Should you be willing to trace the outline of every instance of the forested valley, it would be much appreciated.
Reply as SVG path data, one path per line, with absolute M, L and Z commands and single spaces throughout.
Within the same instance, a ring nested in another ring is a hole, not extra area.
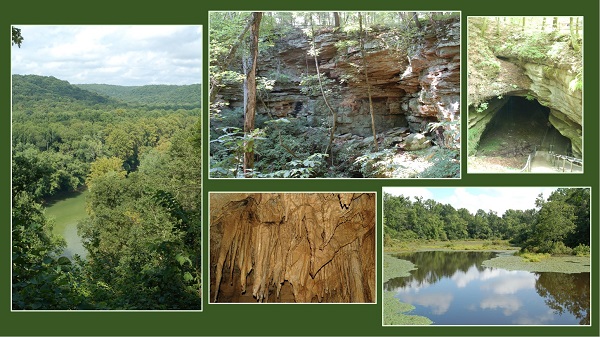
M 401 246 L 407 242 L 422 240 L 430 240 L 449 241 L 448 247 L 452 247 L 451 241 L 460 240 L 487 240 L 489 245 L 495 241 L 507 240 L 512 245 L 520 248 L 520 254 L 582 255 L 589 256 L 590 250 L 590 188 L 559 188 L 545 199 L 541 194 L 536 200 L 534 209 L 522 210 L 509 209 L 504 214 L 500 215 L 493 211 L 478 210 L 474 215 L 465 208 L 455 209 L 451 204 L 443 204 L 430 199 L 417 198 L 413 201 L 406 197 L 384 193 L 384 247 L 389 248 Z
M 218 178 L 458 178 L 460 174 L 460 12 L 210 12 L 209 66 L 210 118 L 210 176 Z
M 12 75 L 12 309 L 67 310 L 135 309 L 139 310 L 176 309 L 201 309 L 201 157 L 200 140 L 201 84 L 178 86 L 150 86 L 128 87 L 94 84 L 77 86 L 56 78 L 33 75 Z M 45 208 L 60 199 L 86 190 L 86 209 L 87 216 L 76 226 L 87 253 L 86 257 L 64 255 L 65 241 L 52 232 L 53 221 L 46 216 Z

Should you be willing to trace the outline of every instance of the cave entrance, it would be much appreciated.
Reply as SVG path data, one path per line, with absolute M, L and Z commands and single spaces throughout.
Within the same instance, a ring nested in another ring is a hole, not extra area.
M 571 143 L 569 139 L 561 135 L 549 121 L 550 109 L 542 105 L 535 99 L 530 100 L 524 97 L 516 96 L 511 96 L 506 99 L 505 104 L 498 110 L 487 125 L 481 137 L 477 151 L 478 155 L 509 158 L 516 161 L 513 166 L 518 166 L 519 162 L 526 160 L 527 156 L 535 150 L 548 150 L 552 147 L 555 152 L 563 154 L 569 154 Z

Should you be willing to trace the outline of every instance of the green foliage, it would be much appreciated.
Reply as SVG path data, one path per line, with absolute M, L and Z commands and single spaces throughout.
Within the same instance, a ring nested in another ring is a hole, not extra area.
M 523 254 L 519 254 L 523 259 L 529 262 L 540 262 L 544 259 L 549 258 L 551 255 L 547 253 L 521 253 Z
M 18 104 L 29 101 L 33 99 L 39 101 L 43 100 L 54 104 L 61 103 L 67 103 L 76 101 L 91 107 L 96 104 L 116 104 L 116 102 L 108 98 L 72 85 L 69 82 L 61 80 L 51 76 L 27 75 L 12 75 L 13 98 L 13 104 Z
M 176 137 L 168 152 L 152 153 L 152 160 L 145 158 L 139 171 L 130 173 L 127 178 L 118 176 L 114 170 L 96 178 L 88 198 L 89 220 L 80 224 L 79 229 L 88 253 L 86 271 L 94 282 L 91 286 L 94 290 L 96 300 L 111 308 L 134 309 L 197 309 L 200 305 L 200 253 L 200 190 L 199 145 L 192 143 L 191 131 L 185 131 L 181 137 Z M 188 174 L 178 173 L 183 168 L 187 168 Z
M 340 40 L 338 41 L 334 44 L 336 48 L 339 52 L 346 53 L 348 48 L 353 48 L 355 47 L 360 43 L 356 40 L 353 39 L 349 40 Z
M 315 75 L 302 75 L 300 82 L 300 90 L 304 95 L 311 96 L 322 96 L 321 87 L 319 83 L 319 79 L 318 75 L 314 74 Z M 326 95 L 330 95 L 332 92 L 332 85 L 334 82 L 334 80 L 327 77 L 321 76 L 321 83 Z
M 221 129 L 222 135 L 211 141 L 211 145 L 218 144 L 219 146 L 211 147 L 216 150 L 211 158 L 211 165 L 210 174 L 214 177 L 237 177 L 243 174 L 242 166 L 243 164 L 243 157 L 245 152 L 256 152 L 257 147 L 261 141 L 266 139 L 264 129 L 256 128 L 250 133 L 244 134 L 241 128 L 233 127 L 226 127 Z
M 282 83 L 291 83 L 293 79 L 292 78 L 291 76 L 285 73 L 281 72 L 273 71 L 266 78 L 270 79 L 275 82 Z
M 521 35 L 521 33 L 515 33 L 504 42 L 499 48 L 499 52 L 513 54 L 519 59 L 530 62 L 540 62 L 547 58 L 551 43 L 555 39 L 553 33 L 537 32 L 528 32 L 527 34 Z
M 84 177 L 87 171 L 87 166 L 60 152 L 48 151 L 41 151 L 29 144 L 18 144 L 13 147 L 12 154 L 12 172 L 13 196 L 22 191 L 26 192 L 39 201 L 43 198 L 51 196 L 60 191 L 71 191 L 76 189 L 82 185 Z
M 201 305 L 200 158 L 200 138 L 199 109 L 170 111 L 143 106 L 132 107 L 52 78 L 37 76 L 18 76 L 13 79 L 13 92 L 17 99 L 13 107 L 13 159 L 12 260 L 13 274 L 12 295 L 14 309 L 198 309 Z M 45 219 L 40 202 L 57 193 L 81 188 L 86 177 L 90 188 L 87 209 L 89 217 L 78 226 L 89 256 L 84 261 L 76 257 L 72 260 L 60 256 L 64 248 L 64 242 L 50 235 L 52 224 Z M 128 175 L 123 165 L 128 165 Z
M 393 196 L 384 192 L 383 200 L 384 242 L 395 245 L 400 241 L 414 239 L 413 235 L 420 239 L 434 240 L 489 239 L 492 246 L 499 240 L 510 240 L 511 244 L 522 246 L 522 253 L 547 253 L 557 255 L 564 255 L 584 253 L 589 245 L 590 230 L 589 225 L 589 189 L 581 188 L 556 189 L 546 201 L 540 196 L 537 200 L 538 209 L 524 210 L 508 210 L 500 217 L 495 212 L 479 210 L 473 215 L 465 209 L 456 210 L 452 205 L 444 205 L 432 200 L 423 200 L 417 197 L 414 202 L 403 196 Z
M 590 256 L 590 246 L 582 244 L 579 244 L 579 245 L 574 248 L 573 247 L 572 253 L 577 256 Z
M 12 32 L 11 45 L 17 44 L 20 49 L 20 47 L 24 39 L 22 36 L 21 31 L 21 29 L 13 26 L 12 28 Z
M 358 169 L 364 177 L 386 177 L 390 170 L 393 170 L 393 167 L 384 163 L 387 160 L 392 157 L 395 151 L 394 149 L 386 149 L 376 152 L 370 152 L 356 158 L 354 164 Z
M 489 77 L 493 78 L 497 77 L 501 69 L 500 64 L 495 58 L 489 58 L 479 63 L 478 66 L 482 69 L 484 74 Z
M 459 146 L 460 139 L 455 137 L 460 137 L 460 133 L 455 130 L 451 130 L 448 134 L 444 133 L 444 137 L 448 137 L 446 142 L 444 143 L 444 147 L 437 149 L 433 149 L 428 156 L 429 160 L 432 165 L 420 173 L 419 178 L 439 178 L 443 177 L 447 178 L 460 177 L 460 154 L 458 149 L 454 148 L 450 149 L 446 148 L 447 144 L 453 144 L 450 142 L 455 141 L 455 144 L 449 146 Z
M 77 87 L 130 104 L 146 106 L 155 108 L 172 109 L 186 109 L 201 108 L 201 84 L 181 85 L 155 85 L 133 86 L 125 86 L 101 84 L 78 84 Z
M 583 88 L 583 80 L 582 71 L 580 71 L 573 80 L 569 82 L 569 90 L 572 92 L 579 91 L 581 92 Z
M 43 213 L 43 209 L 27 192 L 20 192 L 13 196 L 12 235 L 12 309 L 18 310 L 57 309 L 83 309 L 87 308 L 87 303 L 77 285 L 78 281 L 77 267 L 66 257 L 58 257 L 64 243 L 59 240 L 51 234 L 52 225 L 48 222 Z
M 91 164 L 90 172 L 86 180 L 86 185 L 91 189 L 95 181 L 95 180 L 111 172 L 115 173 L 116 176 L 122 179 L 125 178 L 126 174 L 125 170 L 123 168 L 123 161 L 116 157 L 102 157 L 97 160 Z
M 478 107 L 477 106 L 476 111 L 480 113 L 484 111 L 488 108 L 488 104 L 487 102 L 484 102 L 480 103 Z
M 286 170 L 280 170 L 272 173 L 259 175 L 262 177 L 275 178 L 277 177 L 282 178 L 312 178 L 322 176 L 327 166 L 325 159 L 329 156 L 327 154 L 319 153 L 315 153 L 302 160 L 293 160 L 287 164 L 290 168 Z

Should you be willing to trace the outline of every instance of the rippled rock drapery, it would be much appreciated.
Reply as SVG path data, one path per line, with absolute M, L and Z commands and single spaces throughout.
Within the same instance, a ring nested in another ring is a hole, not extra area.
M 375 302 L 375 211 L 375 193 L 210 193 L 210 302 L 347 302 L 356 303 Z

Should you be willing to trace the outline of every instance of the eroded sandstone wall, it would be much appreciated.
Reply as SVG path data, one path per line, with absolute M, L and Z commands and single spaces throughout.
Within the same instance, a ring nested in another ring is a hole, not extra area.
M 469 152 L 475 149 L 487 124 L 499 109 L 496 104 L 502 97 L 519 96 L 537 100 L 541 104 L 550 109 L 549 122 L 564 136 L 570 139 L 574 156 L 582 157 L 583 104 L 582 90 L 573 88 L 582 68 L 581 52 L 572 48 L 564 36 L 547 36 L 548 52 L 540 58 L 533 59 L 525 57 L 520 48 L 508 48 L 512 45 L 525 46 L 528 35 L 521 35 L 516 32 L 503 31 L 497 36 L 495 26 L 490 24 L 485 32 L 481 31 L 482 23 L 481 18 L 469 18 L 468 80 L 469 124 L 468 136 Z M 496 72 L 486 71 L 484 64 L 496 64 Z
M 385 131 L 397 127 L 409 127 L 412 132 L 425 132 L 429 123 L 443 121 L 460 121 L 460 19 L 453 18 L 426 25 L 411 38 L 408 48 L 398 48 L 394 42 L 399 39 L 393 31 L 373 29 L 367 34 L 365 44 L 367 71 L 371 88 L 377 131 Z M 316 74 L 314 58 L 309 52 L 313 44 L 299 28 L 295 33 L 291 33 L 276 40 L 273 47 L 260 53 L 257 76 L 275 80 L 273 88 L 259 97 L 258 112 L 268 113 L 276 117 L 292 116 L 306 119 L 308 124 L 317 125 L 330 114 L 318 89 L 311 92 L 302 91 L 307 85 L 301 81 L 307 76 Z M 366 80 L 361 72 L 363 62 L 359 47 L 355 44 L 343 42 L 357 41 L 357 37 L 348 35 L 342 31 L 322 30 L 315 35 L 315 46 L 318 51 L 317 61 L 326 83 L 325 87 L 329 102 L 338 114 L 338 134 L 348 133 L 364 136 L 372 135 Z M 225 87 L 219 92 L 218 99 L 226 100 L 232 108 L 240 107 L 243 103 L 241 87 Z
M 282 286 L 290 285 L 291 297 L 296 302 L 343 302 L 362 303 L 375 301 L 375 193 L 210 193 L 210 282 L 211 302 L 235 301 L 242 294 L 251 294 L 255 302 L 282 302 Z M 224 293 L 227 287 L 233 292 L 233 296 Z

